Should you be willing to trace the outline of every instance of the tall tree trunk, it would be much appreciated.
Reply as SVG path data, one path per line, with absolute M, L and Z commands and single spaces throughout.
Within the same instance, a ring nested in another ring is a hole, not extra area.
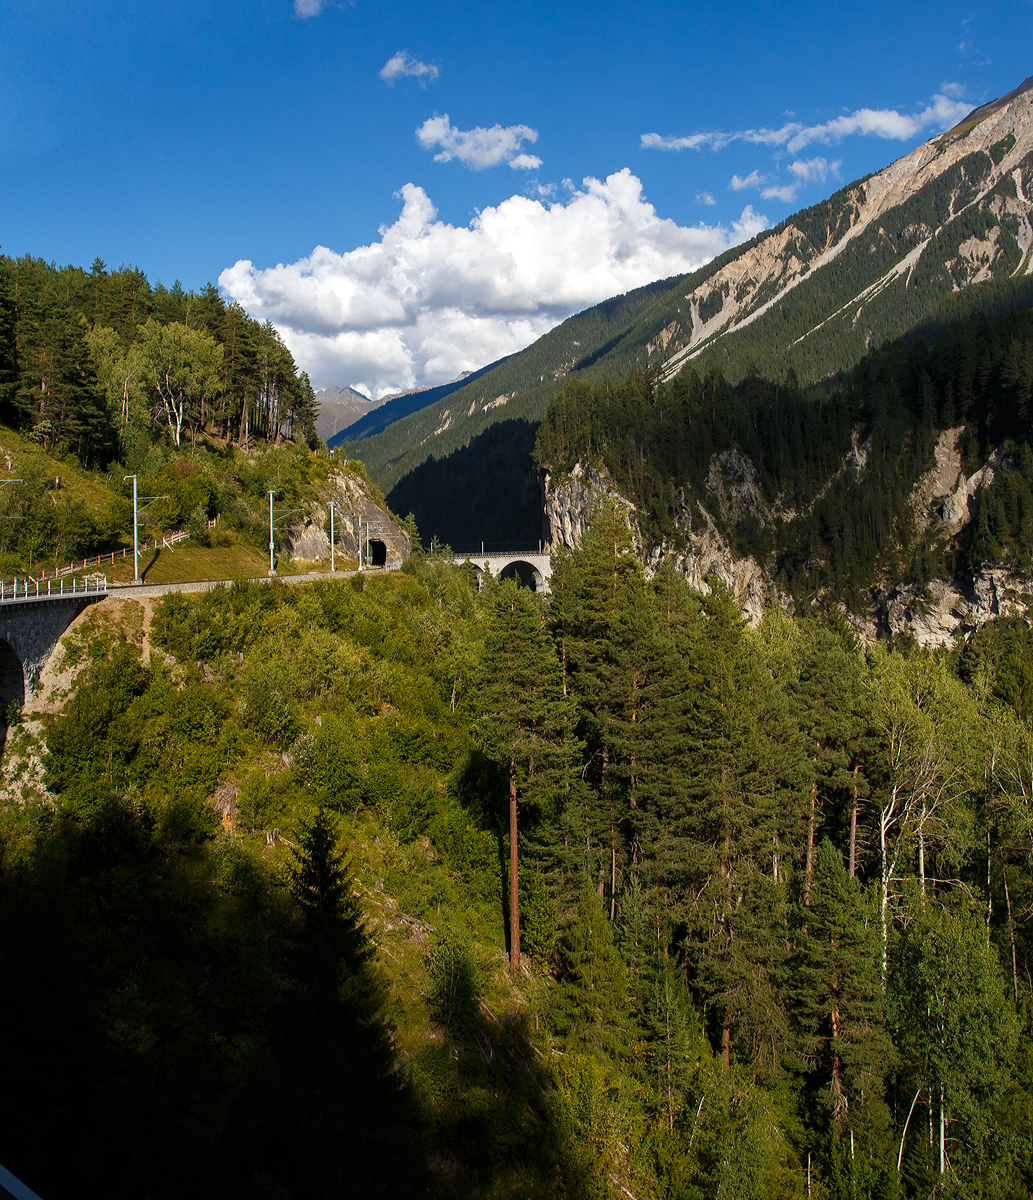
M 510 843 L 510 933 L 511 967 L 514 974 L 519 970 L 520 964 L 519 880 L 518 869 L 517 787 L 516 782 L 517 775 L 515 758 L 511 756 L 509 766 L 509 821 Z
M 816 805 L 817 781 L 815 777 L 812 785 L 808 832 L 808 839 L 806 855 L 806 873 L 804 902 L 809 908 L 810 902 L 813 856 Z
M 1008 923 L 1011 949 L 1013 976 L 1013 989 L 1014 1001 L 1018 1005 L 1018 991 L 1017 956 L 1014 925 L 1005 865 L 1002 858 L 1002 876 L 1008 916 Z
M 926 895 L 925 850 L 924 828 L 925 816 L 924 804 L 923 806 L 922 819 L 919 827 L 918 848 L 918 870 L 921 896 L 924 903 Z
M 849 853 L 849 877 L 854 879 L 856 866 L 856 847 L 858 800 L 858 790 L 857 779 L 859 768 L 859 763 L 855 763 L 854 774 L 854 783 L 851 813 Z
M 987 939 L 988 946 L 990 939 L 990 928 L 992 920 L 993 905 L 991 888 L 992 878 L 991 837 L 991 832 L 989 826 L 987 832 L 987 906 L 986 917 Z
M 880 853 L 881 857 L 880 892 L 880 921 L 882 941 L 882 986 L 885 991 L 888 969 L 888 899 L 889 877 L 888 850 L 887 842 L 888 832 L 887 824 L 888 818 L 887 811 L 880 812 Z

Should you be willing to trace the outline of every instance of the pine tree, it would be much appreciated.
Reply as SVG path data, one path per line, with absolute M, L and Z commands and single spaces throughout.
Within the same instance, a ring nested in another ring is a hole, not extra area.
M 654 610 L 642 571 L 633 555 L 631 537 L 624 514 L 607 499 L 594 514 L 582 548 L 575 554 L 569 599 L 563 600 L 564 628 L 563 652 L 566 660 L 568 689 L 578 703 L 579 733 L 585 743 L 586 775 L 595 792 L 595 802 L 586 813 L 585 832 L 592 847 L 600 895 L 608 894 L 611 921 L 616 917 L 616 898 L 627 847 L 635 848 L 637 793 L 651 750 L 643 722 L 655 706 L 657 633 Z
M 562 691 L 562 670 L 544 625 L 544 617 L 532 593 L 519 587 L 514 579 L 494 587 L 489 599 L 489 622 L 485 640 L 483 666 L 474 697 L 479 733 L 486 755 L 504 768 L 508 777 L 508 820 L 510 859 L 510 959 L 514 973 L 520 965 L 518 803 L 521 795 L 525 804 L 547 809 L 562 803 L 569 775 L 574 766 L 570 745 L 568 707 Z
M 885 1025 L 884 1002 L 880 973 L 880 947 L 877 931 L 869 922 L 860 885 L 848 875 L 839 852 L 826 837 L 814 856 L 809 905 L 801 906 L 791 979 L 794 1021 L 799 1032 L 800 1059 L 804 1073 L 819 1101 L 819 1122 L 830 1129 L 830 1162 L 839 1154 L 839 1171 L 850 1179 L 857 1159 L 869 1163 L 888 1160 L 888 1112 L 884 1100 L 884 1077 L 892 1061 L 892 1047 Z M 851 1147 L 844 1160 L 840 1140 Z

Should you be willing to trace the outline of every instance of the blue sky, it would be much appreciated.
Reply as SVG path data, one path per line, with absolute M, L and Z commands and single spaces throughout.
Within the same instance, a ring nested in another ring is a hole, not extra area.
M 440 381 L 524 345 L 570 312 L 651 278 L 677 273 L 914 148 L 970 107 L 1008 91 L 1033 72 L 1033 2 L 1024 0 L 983 3 L 639 3 L 497 3 L 298 0 L 3 0 L 0 4 L 0 242 L 4 253 L 88 265 L 95 256 L 142 267 L 152 279 L 196 288 L 213 279 L 257 316 L 272 318 L 317 385 L 350 383 L 372 392 Z

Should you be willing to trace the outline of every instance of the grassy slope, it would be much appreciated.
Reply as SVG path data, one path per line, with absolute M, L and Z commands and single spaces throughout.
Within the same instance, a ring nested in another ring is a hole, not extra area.
M 117 496 L 112 485 L 117 482 L 112 476 L 102 475 L 85 470 L 72 455 L 59 459 L 45 452 L 41 447 L 10 428 L 0 426 L 0 481 L 9 478 L 29 478 L 37 474 L 46 479 L 60 478 L 60 495 L 82 502 L 95 511 L 100 511 Z M 11 470 L 7 471 L 6 462 L 7 454 L 11 459 Z
M 234 538 L 227 546 L 203 547 L 189 539 L 172 547 L 161 547 L 143 552 L 140 557 L 140 576 L 146 584 L 153 584 L 259 578 L 267 576 L 269 562 L 267 553 Z M 318 562 L 293 562 L 277 556 L 276 569 L 279 576 L 286 577 L 318 571 L 329 571 L 329 560 Z M 110 583 L 129 583 L 133 577 L 133 561 L 131 554 L 111 565 L 104 565 L 95 569 L 106 575 Z M 353 570 L 357 562 L 338 553 L 336 563 L 338 570 Z

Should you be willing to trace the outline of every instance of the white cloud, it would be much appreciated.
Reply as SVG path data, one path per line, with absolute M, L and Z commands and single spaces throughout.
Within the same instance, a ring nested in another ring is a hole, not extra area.
M 770 185 L 762 189 L 761 193 L 762 199 L 772 199 L 787 203 L 790 203 L 796 199 L 797 191 L 797 185 Z
M 394 224 L 380 228 L 380 241 L 340 254 L 320 246 L 299 262 L 260 270 L 246 259 L 223 271 L 218 280 L 225 293 L 259 319 L 271 319 L 317 387 L 347 384 L 378 395 L 413 386 L 440 383 L 524 347 L 575 311 L 657 279 L 695 269 L 721 251 L 760 232 L 769 222 L 748 205 L 733 226 L 682 226 L 658 216 L 643 195 L 641 181 L 626 168 L 602 180 L 589 177 L 564 200 L 550 203 L 518 194 L 480 212 L 468 227 L 441 222 L 425 190 L 410 183 L 401 188 L 402 211 Z
M 717 139 L 725 138 L 724 145 L 733 136 L 711 133 L 701 133 L 683 137 L 676 137 L 662 136 L 656 133 L 641 134 L 641 145 L 645 148 L 668 150 L 697 149 L 711 147 Z
M 797 121 L 787 122 L 777 129 L 762 129 L 731 132 L 711 131 L 680 137 L 667 137 L 655 133 L 641 134 L 641 147 L 661 150 L 706 149 L 718 150 L 735 141 L 774 146 L 784 146 L 794 154 L 813 143 L 837 144 L 850 135 L 873 136 L 904 141 L 912 139 L 929 130 L 937 131 L 952 127 L 971 111 L 972 105 L 958 98 L 961 85 L 944 84 L 941 89 L 921 111 L 913 115 L 903 114 L 894 109 L 863 108 L 820 124 L 807 126 Z
M 706 206 L 713 206 L 717 203 L 714 197 L 710 192 L 701 192 L 696 194 L 696 201 Z
M 425 63 L 413 57 L 406 50 L 399 50 L 385 64 L 379 74 L 381 79 L 392 84 L 396 79 L 404 77 L 413 77 L 420 80 L 421 85 L 425 85 L 426 79 L 437 79 L 440 73 L 439 68 L 435 65 Z
M 805 183 L 826 182 L 829 176 L 838 177 L 841 160 L 835 160 L 830 163 L 823 157 L 817 157 L 807 160 L 797 160 L 788 164 L 787 170 L 793 174 L 801 184 Z
M 838 180 L 841 160 L 830 161 L 820 156 L 805 160 L 793 160 L 786 168 L 795 179 L 790 183 L 780 184 L 756 170 L 744 177 L 733 175 L 728 187 L 734 191 L 755 189 L 760 191 L 762 198 L 789 203 L 795 200 L 801 187 L 806 184 L 826 182 L 830 176 Z
M 542 159 L 536 156 L 523 153 L 510 160 L 508 165 L 513 169 L 536 170 L 542 166 Z
M 525 125 L 503 127 L 497 124 L 490 128 L 477 127 L 465 131 L 452 126 L 447 113 L 428 118 L 416 132 L 416 136 L 424 150 L 440 146 L 442 150 L 434 156 L 435 161 L 446 162 L 456 159 L 475 170 L 485 169 L 504 162 L 519 169 L 535 169 L 541 165 L 541 160 L 534 156 L 522 153 L 523 142 L 537 142 L 538 132 Z
M 728 187 L 734 191 L 739 191 L 749 189 L 758 189 L 766 182 L 765 178 L 761 176 L 758 170 L 754 170 L 748 175 L 742 178 L 734 173 Z
M 333 0 L 294 0 L 294 11 L 296 16 L 303 18 L 312 17 L 320 15 L 323 10 Z

